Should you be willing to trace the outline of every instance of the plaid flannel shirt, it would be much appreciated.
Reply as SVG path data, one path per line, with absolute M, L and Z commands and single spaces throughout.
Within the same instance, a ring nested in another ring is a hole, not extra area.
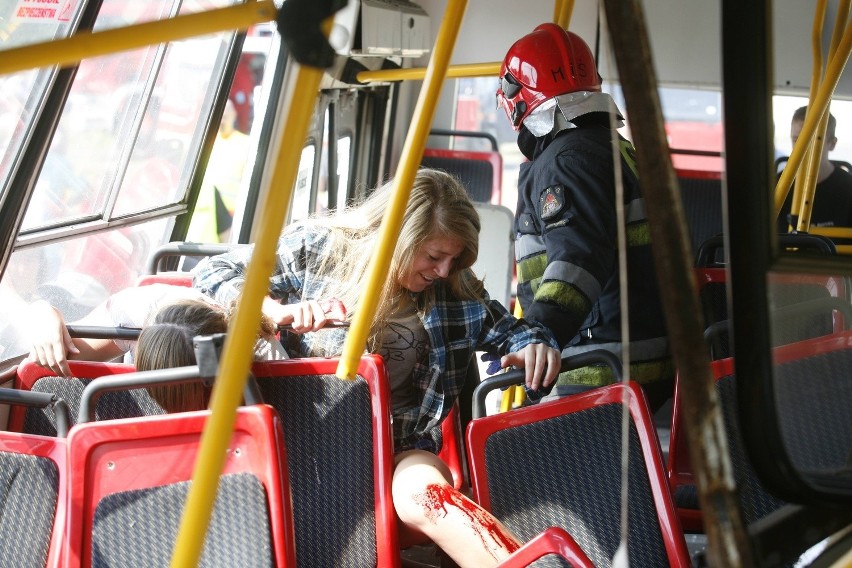
M 501 355 L 519 350 L 532 343 L 546 343 L 555 348 L 559 348 L 549 331 L 513 317 L 502 304 L 486 297 L 481 301 L 455 299 L 445 282 L 437 281 L 434 285 L 435 301 L 426 312 L 418 312 L 430 341 L 428 361 L 418 362 L 413 369 L 413 379 L 419 402 L 416 406 L 392 409 L 395 451 L 417 448 L 437 452 L 441 446 L 440 425 L 455 403 L 465 381 L 468 367 L 476 351 L 485 351 Z M 325 292 L 332 283 L 314 272 L 329 249 L 329 229 L 298 224 L 288 229 L 279 240 L 276 265 L 270 280 L 270 296 L 286 303 L 325 299 Z M 195 269 L 194 286 L 224 304 L 239 295 L 245 278 L 245 272 L 253 247 L 245 247 L 226 254 L 206 259 Z M 340 356 L 346 335 L 346 329 L 337 328 L 301 335 L 291 335 L 292 341 L 286 345 L 291 356 Z

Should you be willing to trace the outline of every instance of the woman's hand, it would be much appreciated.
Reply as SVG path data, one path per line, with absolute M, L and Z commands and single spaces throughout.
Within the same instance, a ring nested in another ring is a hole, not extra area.
M 300 334 L 319 330 L 331 321 L 344 321 L 346 316 L 345 306 L 338 300 L 334 299 L 317 301 L 313 300 L 291 304 L 281 304 L 271 298 L 266 297 L 263 304 L 263 312 L 268 316 L 278 325 L 291 325 L 289 331 Z
M 501 367 L 513 366 L 525 369 L 525 385 L 534 391 L 542 386 L 546 387 L 551 385 L 558 376 L 561 364 L 561 352 L 543 343 L 536 343 L 528 345 L 519 351 L 510 353 L 501 358 Z
M 27 359 L 43 367 L 49 368 L 59 376 L 70 376 L 71 372 L 68 363 L 69 356 L 79 355 L 80 351 L 75 345 L 67 330 L 63 316 L 59 311 L 44 301 L 40 300 L 31 304 L 28 312 L 27 331 L 31 349 Z

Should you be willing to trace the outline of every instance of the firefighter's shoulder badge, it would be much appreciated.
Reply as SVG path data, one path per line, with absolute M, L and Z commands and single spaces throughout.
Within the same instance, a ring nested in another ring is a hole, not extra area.
M 567 202 L 567 198 L 565 190 L 562 185 L 555 185 L 547 188 L 541 193 L 539 207 L 541 220 L 548 221 L 554 218 L 562 212 Z

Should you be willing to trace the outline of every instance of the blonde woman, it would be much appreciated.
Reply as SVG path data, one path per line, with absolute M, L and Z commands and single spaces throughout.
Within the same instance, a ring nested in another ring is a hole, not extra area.
M 435 454 L 440 450 L 440 427 L 461 391 L 472 355 L 478 350 L 500 353 L 502 366 L 525 367 L 527 386 L 534 388 L 554 382 L 561 357 L 550 331 L 513 317 L 500 303 L 489 299 L 482 283 L 470 269 L 477 258 L 480 226 L 477 211 L 458 180 L 442 171 L 419 169 L 403 218 L 401 230 L 364 350 L 384 357 L 390 382 L 396 459 L 392 495 L 405 542 L 406 534 L 425 533 L 461 566 L 494 566 L 519 545 L 499 522 L 451 487 L 449 469 Z M 319 302 L 335 297 L 343 302 L 349 319 L 357 313 L 366 278 L 368 260 L 376 248 L 380 225 L 393 188 L 389 183 L 377 189 L 362 205 L 288 226 L 278 241 L 277 258 L 263 312 L 278 324 L 291 324 L 296 334 L 289 334 L 287 350 L 292 356 L 340 356 L 346 336 L 346 328 L 321 329 L 329 321 Z M 203 260 L 195 270 L 194 286 L 224 304 L 240 294 L 251 253 L 251 247 Z M 477 511 L 477 523 L 470 523 L 472 509 Z

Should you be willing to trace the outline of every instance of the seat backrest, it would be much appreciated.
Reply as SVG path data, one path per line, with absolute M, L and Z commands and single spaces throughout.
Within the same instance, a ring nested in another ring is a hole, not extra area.
M 849 379 L 849 370 L 852 365 L 852 330 L 783 346 L 774 350 L 774 388 L 783 444 L 793 466 L 805 476 L 812 477 L 826 483 L 834 483 L 833 478 L 849 475 L 849 450 L 852 446 L 852 425 L 848 404 L 852 396 L 852 383 Z
M 80 361 L 69 361 L 72 377 L 58 377 L 52 371 L 28 361 L 20 363 L 14 387 L 18 389 L 52 393 L 57 395 L 67 403 L 72 423 L 76 420 L 84 387 L 94 379 L 99 377 L 131 373 L 135 371 L 134 366 L 129 364 Z M 124 391 L 105 392 L 98 400 L 96 419 L 101 420 L 157 415 L 166 413 L 143 387 Z M 13 407 L 10 413 L 9 430 L 52 436 L 56 436 L 56 420 L 50 409 Z
M 296 359 L 255 363 L 252 369 L 265 402 L 274 407 L 282 418 L 289 458 L 288 466 L 293 498 L 293 510 L 299 567 L 358 566 L 399 567 L 399 555 L 395 516 L 390 492 L 393 458 L 389 389 L 383 361 L 379 356 L 366 356 L 361 359 L 355 381 L 346 381 L 336 377 L 338 358 Z
M 429 137 L 454 137 L 456 149 L 449 149 L 442 147 L 425 147 L 421 162 L 422 166 L 445 171 L 456 176 L 462 183 L 473 201 L 480 203 L 491 203 L 498 206 L 501 202 L 503 161 L 496 138 L 489 133 L 482 131 L 475 131 L 432 129 Z M 473 139 L 477 139 L 490 147 L 490 150 L 470 150 L 458 148 L 469 144 Z
M 169 564 L 193 474 L 201 436 L 210 411 L 200 411 L 158 416 L 78 424 L 69 435 L 70 496 L 71 508 L 68 551 L 70 561 L 81 566 L 165 566 Z M 200 559 L 200 566 L 238 566 L 274 567 L 296 566 L 285 449 L 280 421 L 273 409 L 264 404 L 237 408 L 234 428 L 219 483 L 218 492 Z
M 66 526 L 68 481 L 66 440 L 14 432 L 0 431 L 0 536 L 0 563 L 23 568 L 57 568 L 63 565 L 63 540 Z
M 834 299 L 846 302 L 847 288 L 845 280 L 841 277 L 829 275 L 772 273 L 769 278 L 769 293 L 773 302 L 772 333 L 771 338 L 773 345 L 783 345 L 843 331 L 850 323 L 849 318 L 830 301 L 817 301 Z M 697 267 L 694 271 L 706 325 L 710 325 L 727 320 L 727 275 L 724 267 Z M 733 355 L 727 332 L 713 335 L 711 343 L 711 351 L 714 359 L 721 359 Z M 806 310 L 793 310 L 796 305 L 814 308 Z
M 447 171 L 460 179 L 473 202 L 499 204 L 502 191 L 502 157 L 499 152 L 495 151 L 490 152 L 425 148 L 421 164 L 425 167 Z
M 739 406 L 737 394 L 737 378 L 732 368 L 717 365 L 714 371 L 716 375 L 716 390 L 720 400 L 730 458 L 744 523 L 747 525 L 782 507 L 785 503 L 767 492 L 759 480 L 747 456 L 739 424 Z
M 722 412 L 730 458 L 744 523 L 749 524 L 782 507 L 785 503 L 767 492 L 760 482 L 748 459 L 740 431 L 738 414 L 739 409 L 733 357 L 712 361 L 711 367 Z M 693 472 L 688 452 L 688 443 L 683 424 L 683 412 L 679 394 L 682 386 L 677 375 L 675 385 L 675 396 L 673 402 L 669 452 L 666 468 L 671 490 L 684 528 L 688 530 L 703 530 L 703 524 Z
M 683 207 L 691 242 L 693 255 L 697 252 L 700 245 L 709 237 L 722 233 L 723 227 L 722 193 L 723 189 L 721 173 L 716 171 L 687 170 L 679 169 L 677 174 Z
M 690 566 L 689 555 L 664 477 L 661 451 L 647 403 L 639 385 L 618 383 L 557 400 L 474 420 L 468 425 L 467 444 L 474 499 L 492 512 L 523 541 L 551 526 L 561 526 L 573 537 L 595 565 L 610 565 L 620 541 L 623 398 L 627 402 L 630 419 L 628 446 L 628 533 L 627 548 L 630 566 Z
M 512 281 L 514 266 L 514 245 L 512 231 L 514 217 L 513 212 L 504 206 L 498 205 L 476 203 L 475 207 L 480 217 L 481 228 L 479 236 L 479 251 L 489 250 L 489 254 L 480 254 L 471 268 L 478 277 L 484 280 L 485 287 L 490 297 L 500 302 L 508 308 L 511 302 L 512 290 Z

